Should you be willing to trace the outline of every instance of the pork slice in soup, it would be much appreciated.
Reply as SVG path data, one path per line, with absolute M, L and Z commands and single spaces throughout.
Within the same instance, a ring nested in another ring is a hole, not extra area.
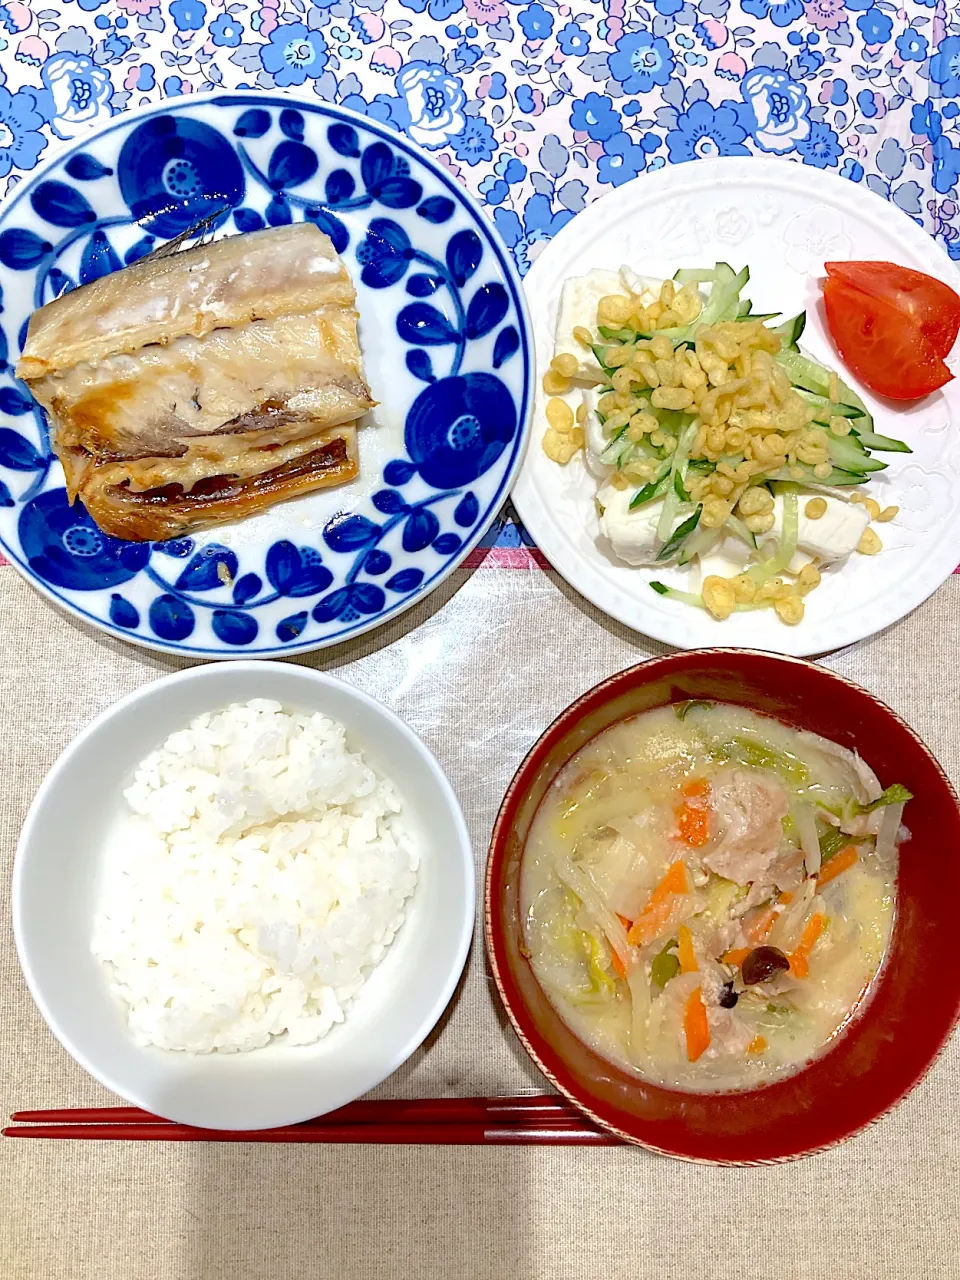
M 861 757 L 836 744 L 733 705 L 697 702 L 660 708 L 611 727 L 583 748 L 567 765 L 540 806 L 524 852 L 521 885 L 525 940 L 537 978 L 570 1028 L 602 1055 L 650 1081 L 681 1089 L 712 1091 L 749 1088 L 791 1074 L 825 1050 L 868 996 L 889 942 L 895 907 L 897 846 L 909 834 L 901 822 L 909 794 L 897 783 L 885 789 Z

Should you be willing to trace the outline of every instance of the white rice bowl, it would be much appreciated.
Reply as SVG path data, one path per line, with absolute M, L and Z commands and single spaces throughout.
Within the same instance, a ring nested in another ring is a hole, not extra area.
M 300 1046 L 320 1040 L 339 1022 L 403 924 L 407 904 L 416 889 L 419 854 L 396 789 L 347 744 L 345 727 L 321 713 L 284 713 L 281 703 L 262 699 L 200 715 L 142 761 L 125 796 L 130 812 L 120 837 L 110 842 L 100 883 L 91 944 L 125 1010 L 136 1043 L 191 1053 L 247 1051 L 277 1039 Z

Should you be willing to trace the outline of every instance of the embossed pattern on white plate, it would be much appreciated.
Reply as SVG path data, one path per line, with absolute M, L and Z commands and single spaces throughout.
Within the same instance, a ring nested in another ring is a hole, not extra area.
M 900 505 L 900 517 L 877 528 L 885 549 L 875 557 L 852 556 L 845 566 L 826 572 L 822 586 L 808 597 L 806 618 L 797 628 L 783 625 L 771 611 L 753 611 L 718 623 L 704 612 L 661 598 L 648 587 L 652 577 L 690 588 L 691 575 L 684 569 L 634 569 L 613 559 L 599 539 L 594 503 L 597 486 L 579 458 L 563 469 L 546 458 L 540 445 L 545 427 L 543 393 L 539 392 L 530 447 L 513 495 L 520 515 L 540 548 L 571 585 L 613 617 L 653 637 L 682 648 L 723 644 L 748 645 L 802 656 L 846 646 L 891 624 L 921 603 L 960 564 L 960 439 L 952 430 L 960 421 L 960 392 L 955 382 L 921 402 L 897 408 L 861 391 L 873 411 L 878 432 L 907 440 L 914 454 L 884 454 L 889 465 L 867 488 L 882 505 Z M 855 257 L 893 260 L 937 276 L 960 290 L 958 271 L 941 249 L 904 214 L 867 191 L 837 177 L 775 159 L 721 159 L 664 170 L 625 185 L 588 208 L 553 239 L 524 280 L 541 372 L 553 353 L 553 332 L 563 280 L 597 267 L 615 269 L 625 262 L 641 274 L 670 275 L 679 267 L 704 266 L 720 260 L 751 267 L 749 295 L 758 311 L 807 312 L 807 326 L 800 345 L 814 357 L 841 367 L 823 323 L 818 280 L 826 260 Z
M 783 237 L 786 248 L 786 263 L 799 274 L 812 275 L 822 274 L 824 261 L 849 259 L 852 254 L 853 240 L 844 218 L 837 215 L 836 210 L 821 204 L 798 213 L 789 219 L 784 230 Z

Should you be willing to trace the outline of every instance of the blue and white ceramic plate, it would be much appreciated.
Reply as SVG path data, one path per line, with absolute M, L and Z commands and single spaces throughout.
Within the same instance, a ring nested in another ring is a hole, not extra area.
M 505 499 L 523 454 L 534 369 L 522 294 L 508 256 L 477 206 L 442 167 L 397 135 L 340 107 L 273 94 L 243 92 L 179 101 L 123 117 L 96 135 L 79 141 L 21 184 L 0 211 L 0 544 L 6 557 L 46 595 L 89 623 L 153 648 L 207 657 L 293 653 L 341 642 L 404 610 L 443 580 L 479 540 Z M 80 504 L 68 505 L 60 466 L 51 453 L 44 415 L 13 371 L 31 310 L 67 290 L 131 262 L 227 204 L 233 209 L 218 235 L 309 218 L 329 234 L 357 285 L 361 347 L 377 408 L 360 431 L 361 476 L 353 483 L 278 505 L 265 513 L 189 538 L 152 544 L 124 543 L 100 532 Z

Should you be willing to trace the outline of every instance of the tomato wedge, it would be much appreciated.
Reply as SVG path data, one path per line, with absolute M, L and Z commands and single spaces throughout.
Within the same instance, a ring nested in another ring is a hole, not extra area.
M 920 329 L 893 303 L 853 287 L 836 276 L 828 276 L 823 291 L 828 327 L 843 360 L 852 373 L 875 392 L 896 400 L 912 400 L 919 399 L 949 382 L 954 377 L 937 350 Z
M 885 261 L 826 262 L 825 268 L 829 277 L 837 279 L 873 297 L 891 303 L 921 330 L 938 355 L 945 357 L 949 354 L 960 331 L 960 296 L 946 284 L 926 274 Z

